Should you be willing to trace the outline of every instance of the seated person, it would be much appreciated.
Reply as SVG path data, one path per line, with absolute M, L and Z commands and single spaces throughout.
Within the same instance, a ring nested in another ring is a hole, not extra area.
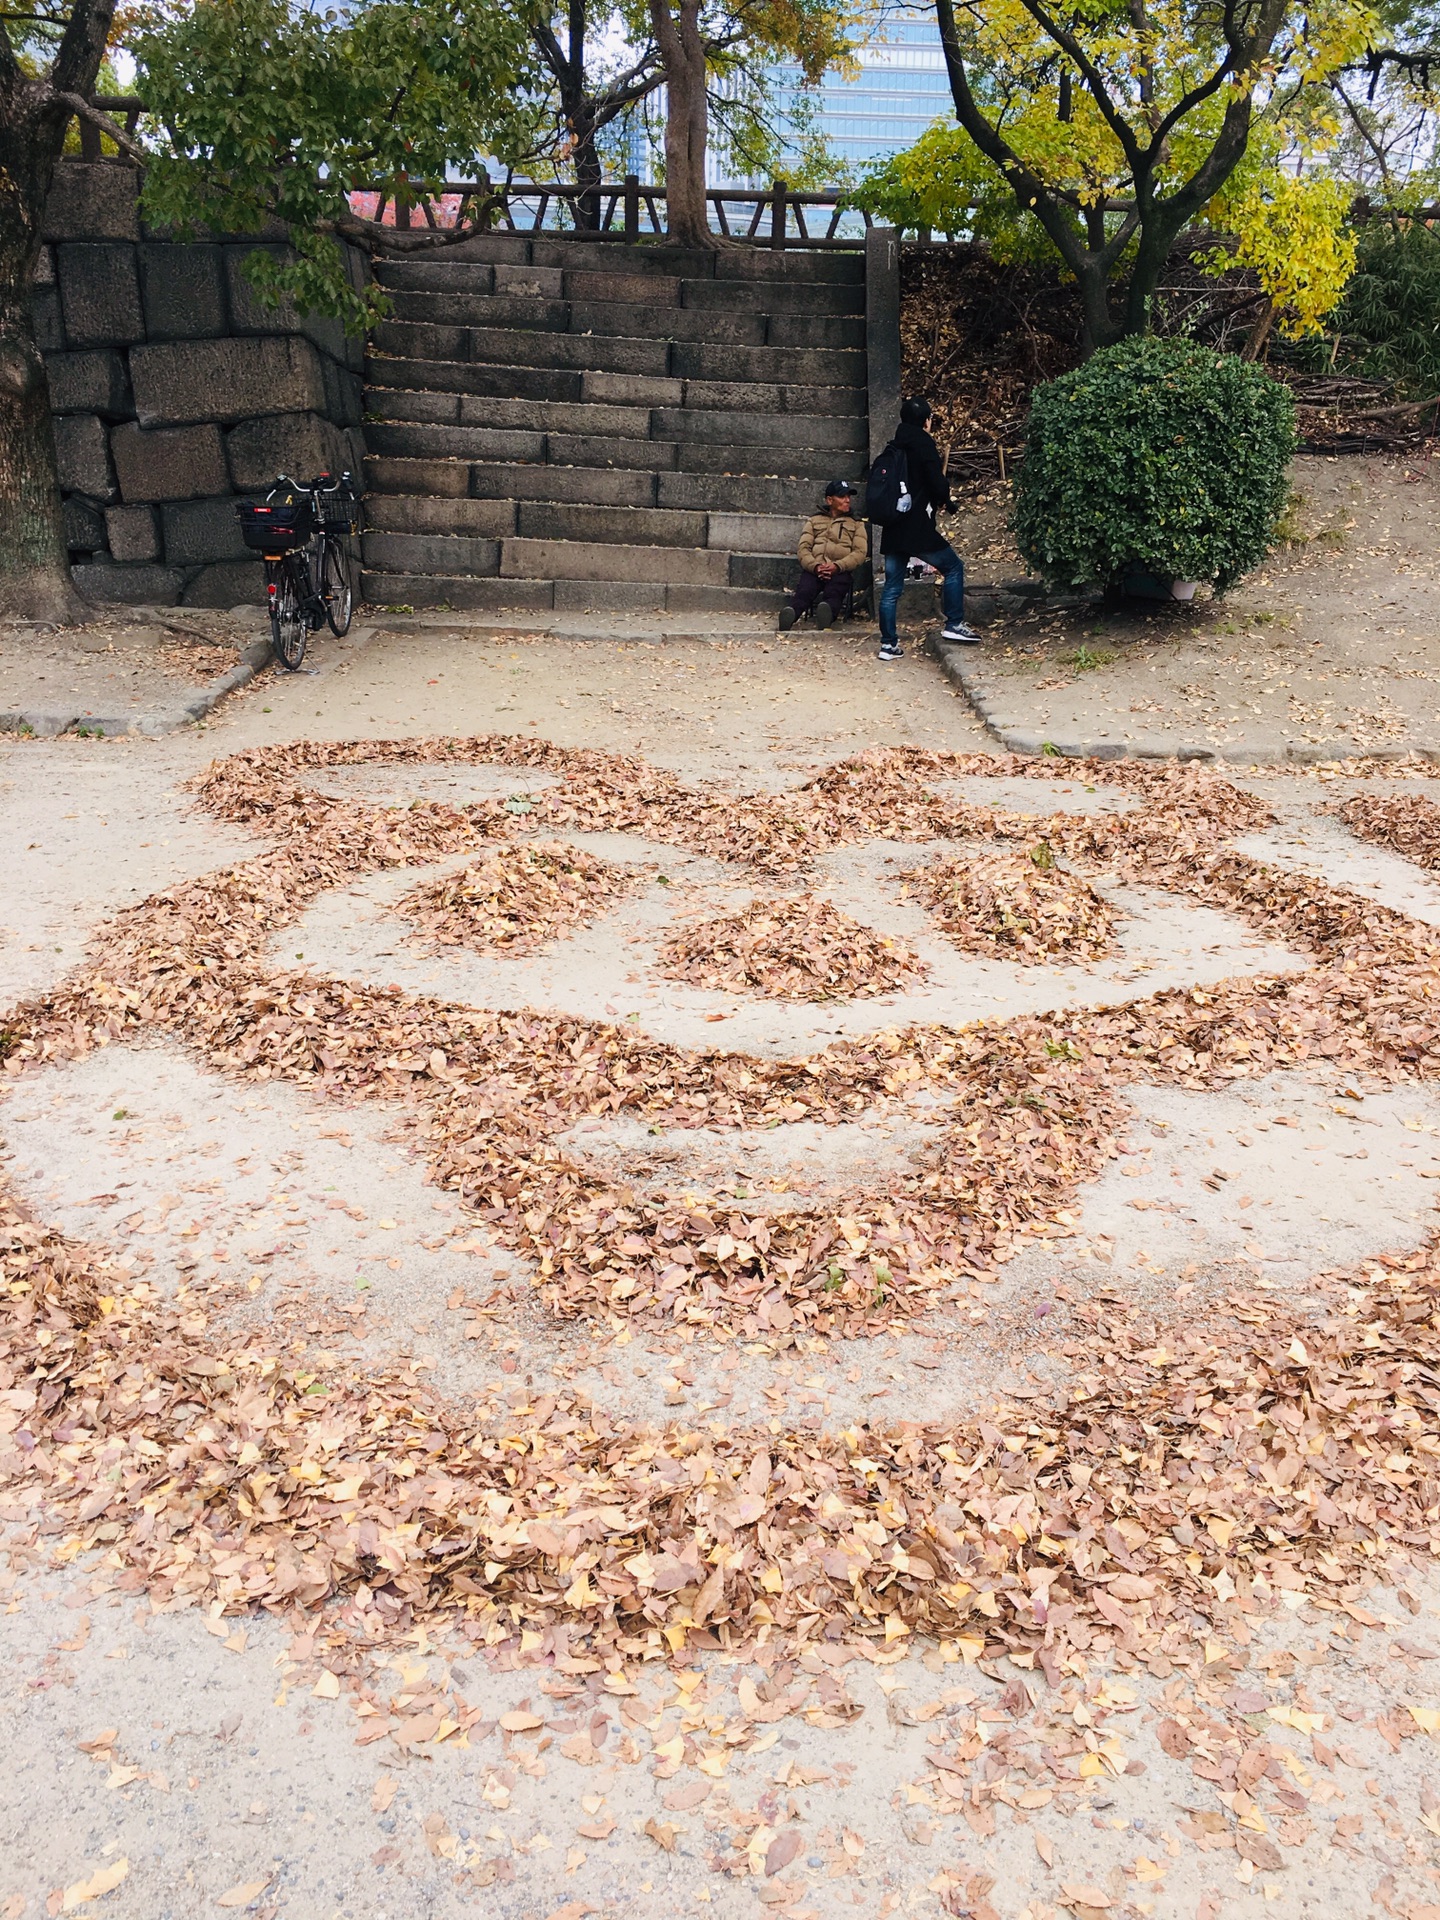
M 836 479 L 825 487 L 825 510 L 809 519 L 799 540 L 798 555 L 802 571 L 790 603 L 779 615 L 778 626 L 783 631 L 792 628 L 797 619 L 814 610 L 815 626 L 825 628 L 832 624 L 852 584 L 854 572 L 867 559 L 868 545 L 865 524 L 851 514 L 855 490 L 849 482 Z

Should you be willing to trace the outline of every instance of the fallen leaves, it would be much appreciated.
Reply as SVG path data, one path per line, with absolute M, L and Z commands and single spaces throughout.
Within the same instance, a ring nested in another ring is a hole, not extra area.
M 1330 807 L 1358 837 L 1403 854 L 1428 870 L 1440 872 L 1440 806 L 1423 795 L 1362 792 Z
M 1097 960 L 1113 950 L 1114 913 L 1108 902 L 1083 879 L 1057 866 L 1049 842 L 1040 841 L 1026 853 L 1003 853 L 936 860 L 905 875 L 902 891 L 921 900 L 947 938 L 964 952 L 1036 966 L 1057 959 Z
M 121 1884 L 129 1872 L 128 1858 L 122 1856 L 95 1871 L 92 1875 L 65 1888 L 61 1902 L 61 1911 L 68 1913 L 111 1892 Z
M 757 903 L 741 913 L 686 926 L 661 947 L 657 968 L 664 976 L 711 990 L 757 994 L 771 999 L 810 1001 L 846 1000 L 891 994 L 922 981 L 929 969 L 906 945 L 848 917 L 820 895 L 809 893 Z
M 70 1244 L 2 1201 L 0 1483 L 25 1507 L 43 1504 L 163 1600 L 280 1610 L 358 1595 L 381 1631 L 443 1607 L 464 1615 L 487 1645 L 634 1655 L 836 1623 L 863 1644 L 945 1633 L 970 1662 L 1007 1653 L 1052 1664 L 1068 1649 L 1171 1655 L 1252 1594 L 1351 1594 L 1394 1552 L 1429 1547 L 1440 1266 L 1435 1249 L 1369 1265 L 1310 1318 L 1268 1297 L 1168 1327 L 1105 1292 L 1075 1310 L 1086 1351 L 1062 1418 L 1030 1404 L 1014 1433 L 960 1420 L 825 1434 L 783 1426 L 636 1430 L 579 1396 L 458 1408 L 399 1367 L 359 1373 L 338 1357 L 279 1351 L 269 1327 L 198 1323 L 124 1265 Z M 1315 1059 L 1413 1077 L 1440 1072 L 1431 931 L 1345 890 L 1274 872 L 1222 844 L 1264 810 L 1211 776 L 1169 768 L 1104 769 L 1148 802 L 1130 815 L 1050 820 L 1043 841 L 1071 861 L 1170 886 L 1312 951 L 1311 973 L 1166 993 L 1113 1008 L 868 1036 L 799 1062 L 685 1051 L 593 1021 L 471 1011 L 338 981 L 265 972 L 265 944 L 321 890 L 361 871 L 415 863 L 519 828 L 501 809 L 363 809 L 286 786 L 300 766 L 479 751 L 461 741 L 277 749 L 211 770 L 203 789 L 216 809 L 281 837 L 278 850 L 157 896 L 107 929 L 82 976 L 14 1016 L 5 1041 L 9 1070 L 160 1031 L 179 1036 L 220 1069 L 345 1097 L 403 1099 L 435 1174 L 495 1236 L 534 1257 L 553 1310 L 783 1336 L 889 1327 L 961 1278 L 995 1271 L 1024 1235 L 1068 1232 L 1067 1202 L 1114 1152 L 1127 1080 L 1205 1087 Z M 547 831 L 623 825 L 730 855 L 741 843 L 781 871 L 848 837 L 978 832 L 971 815 L 924 792 L 920 776 L 963 766 L 947 756 L 863 755 L 796 794 L 732 800 L 605 757 L 493 742 L 489 751 L 567 774 L 535 807 Z M 575 1164 L 554 1142 L 563 1127 L 600 1112 L 687 1126 L 835 1125 L 923 1092 L 948 1102 L 933 1157 L 832 1205 L 749 1213 L 732 1200 L 634 1188 Z M 437 1700 L 375 1729 L 403 1748 L 460 1725 Z M 1095 1737 L 1074 1776 L 1112 1777 L 1129 1765 L 1117 1741 Z M 996 813 L 984 830 L 1034 846 L 1035 820 Z M 994 1831 L 993 1797 L 966 1794 L 962 1811 L 976 1833 Z M 858 1710 L 839 1688 L 807 1710 L 831 1726 Z M 796 970 L 850 977 L 824 941 Z M 480 1797 L 505 1809 L 516 1777 L 493 1771 Z M 517 1708 L 501 1728 L 539 1733 L 542 1717 Z M 942 1779 L 968 1779 L 959 1749 L 935 1764 Z M 1177 1719 L 1164 1751 L 1185 1759 L 1192 1743 Z M 652 1821 L 649 1837 L 671 1848 L 677 1828 Z
M 271 1876 L 267 1874 L 264 1878 L 235 1885 L 219 1896 L 215 1902 L 218 1907 L 229 1909 L 240 1909 L 248 1906 L 262 1894 L 270 1883 Z
M 533 951 L 592 919 L 637 886 L 636 874 L 557 841 L 495 848 L 461 870 L 411 890 L 400 900 L 397 910 L 413 919 L 419 939 L 431 947 L 466 946 L 479 951 L 501 950 L 513 954 Z

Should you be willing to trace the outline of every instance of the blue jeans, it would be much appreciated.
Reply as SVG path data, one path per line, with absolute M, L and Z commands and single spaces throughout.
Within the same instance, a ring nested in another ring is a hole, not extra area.
M 943 576 L 943 609 L 945 625 L 949 626 L 963 621 L 964 597 L 964 564 L 948 543 L 935 551 L 917 556 Z M 908 560 L 903 555 L 886 554 L 885 558 L 885 583 L 878 604 L 878 623 L 882 641 L 893 645 L 897 638 L 897 612 L 904 584 Z

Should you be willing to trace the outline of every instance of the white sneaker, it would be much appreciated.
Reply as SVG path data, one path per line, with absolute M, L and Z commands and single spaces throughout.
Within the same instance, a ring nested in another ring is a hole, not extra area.
M 981 644 L 981 637 L 963 622 L 952 625 L 946 625 L 942 630 L 941 639 L 949 643 L 973 646 Z
M 897 644 L 890 642 L 884 642 L 877 651 L 876 657 L 883 661 L 894 661 L 904 657 L 903 651 Z

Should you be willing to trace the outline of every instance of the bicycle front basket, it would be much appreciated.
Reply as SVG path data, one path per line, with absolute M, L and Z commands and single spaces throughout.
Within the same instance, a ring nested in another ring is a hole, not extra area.
M 361 530 L 360 504 L 348 487 L 344 487 L 334 492 L 320 492 L 319 497 L 321 524 L 325 531 L 339 535 L 358 535 Z
M 248 548 L 264 553 L 274 554 L 304 546 L 314 530 L 314 516 L 309 496 L 292 496 L 281 499 L 271 499 L 264 502 L 240 501 L 236 509 L 244 542 Z

